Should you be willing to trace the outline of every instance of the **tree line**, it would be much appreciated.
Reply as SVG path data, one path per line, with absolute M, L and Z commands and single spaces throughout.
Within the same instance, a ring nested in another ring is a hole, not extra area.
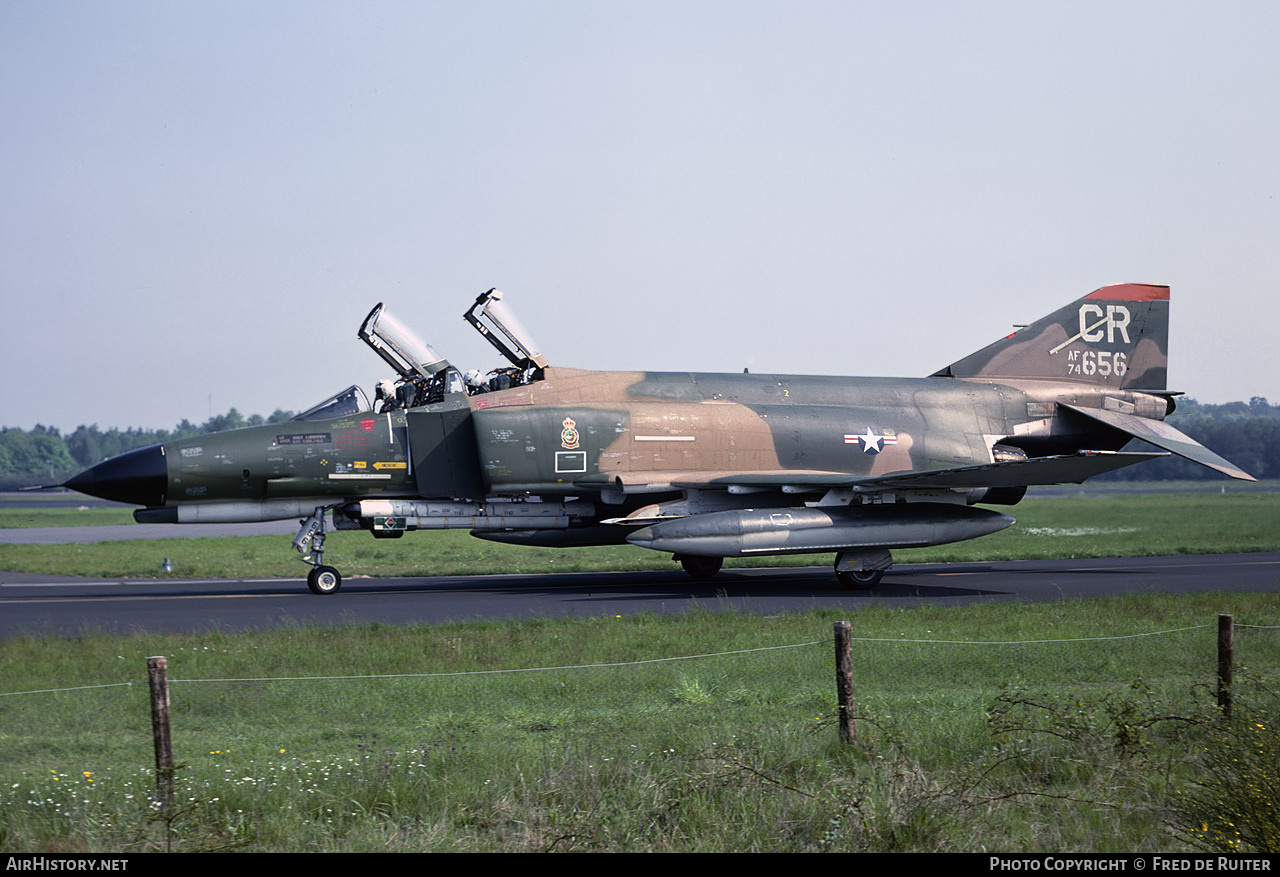
M 293 412 L 278 410 L 269 417 L 258 415 L 245 417 L 232 407 L 227 413 L 213 417 L 199 425 L 185 419 L 172 430 L 100 429 L 97 425 L 81 426 L 64 437 L 57 428 L 38 425 L 29 431 L 16 428 L 0 427 L 0 489 L 59 484 L 80 471 L 113 456 L 141 447 L 214 432 L 286 421 L 293 417 Z
M 16 428 L 0 428 L 0 489 L 61 483 L 76 473 L 103 460 L 132 449 L 206 433 L 288 420 L 294 413 L 280 410 L 265 418 L 257 414 L 246 418 L 233 408 L 198 425 L 185 419 L 172 430 L 100 429 L 97 425 L 81 426 L 65 437 L 56 428 L 39 425 L 28 431 Z M 1258 478 L 1280 478 L 1280 405 L 1271 404 L 1264 397 L 1255 397 L 1246 402 L 1207 404 L 1183 398 L 1166 421 Z M 1104 480 L 1211 480 L 1223 477 L 1203 466 L 1172 456 L 1100 476 Z

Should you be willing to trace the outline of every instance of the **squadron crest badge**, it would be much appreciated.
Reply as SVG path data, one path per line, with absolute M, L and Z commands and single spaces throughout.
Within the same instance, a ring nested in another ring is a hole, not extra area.
M 576 427 L 576 423 L 572 418 L 566 417 L 562 423 L 563 428 L 561 434 L 562 447 L 569 450 L 575 450 L 579 448 L 579 433 Z

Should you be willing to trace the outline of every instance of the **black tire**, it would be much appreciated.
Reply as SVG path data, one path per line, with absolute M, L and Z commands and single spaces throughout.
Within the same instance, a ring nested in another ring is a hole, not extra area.
M 874 588 L 883 578 L 884 570 L 862 570 L 858 571 L 836 572 L 836 578 L 842 587 L 849 590 L 868 590 Z
M 326 566 L 320 566 L 312 569 L 307 578 L 307 584 L 313 594 L 324 596 L 336 593 L 340 590 L 342 579 L 340 574 L 336 569 Z
M 723 558 L 719 557 L 693 556 L 681 556 L 679 560 L 685 572 L 695 579 L 708 579 L 713 577 L 721 570 L 723 563 Z

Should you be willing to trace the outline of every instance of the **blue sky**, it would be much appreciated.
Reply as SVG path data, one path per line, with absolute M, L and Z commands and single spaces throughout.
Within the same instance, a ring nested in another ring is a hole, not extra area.
M 460 318 L 479 292 L 500 287 L 554 364 L 595 368 L 922 376 L 1106 283 L 1133 281 L 1172 286 L 1170 385 L 1204 402 L 1280 396 L 1280 246 L 1279 4 L 1267 2 L 537 2 L 89 2 L 2 0 L 0 8 L 0 285 L 6 316 L 0 350 L 0 424 L 163 428 L 237 407 L 243 414 L 305 408 L 352 382 L 369 388 L 387 369 L 354 335 L 366 312 L 380 301 L 461 368 L 496 366 L 496 355 Z

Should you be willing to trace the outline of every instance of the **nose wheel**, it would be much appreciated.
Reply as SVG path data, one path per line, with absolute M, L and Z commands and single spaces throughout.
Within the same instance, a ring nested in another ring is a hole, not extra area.
M 323 596 L 335 593 L 341 588 L 341 575 L 335 568 L 328 566 L 315 566 L 308 575 L 307 583 L 311 593 Z
M 307 577 L 308 588 L 314 594 L 323 596 L 337 593 L 341 586 L 342 578 L 337 569 L 323 564 L 326 507 L 317 507 L 310 517 L 302 521 L 299 531 L 293 542 L 293 546 L 302 556 L 302 561 L 313 565 Z

